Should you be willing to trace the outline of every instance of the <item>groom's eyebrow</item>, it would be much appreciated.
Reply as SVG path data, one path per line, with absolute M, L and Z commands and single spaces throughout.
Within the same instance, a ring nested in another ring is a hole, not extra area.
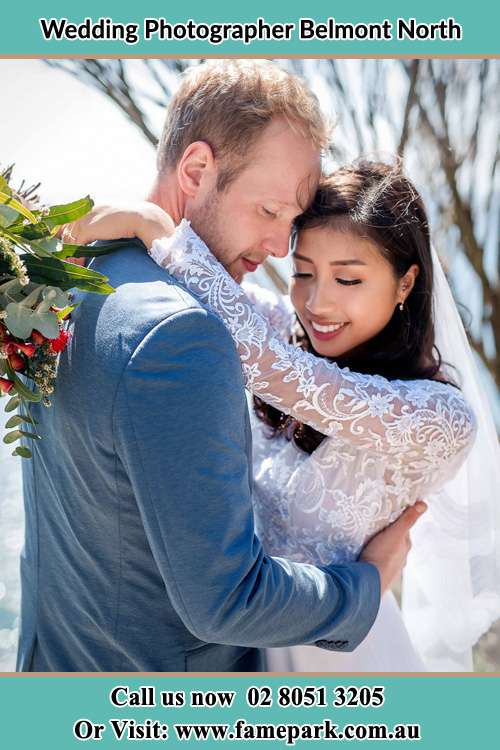
M 359 259 L 346 259 L 342 260 L 331 261 L 329 265 L 336 266 L 349 266 L 347 265 L 364 266 L 368 264 Z M 314 262 L 311 259 L 298 253 L 294 253 L 293 258 L 307 262 L 312 263 Z

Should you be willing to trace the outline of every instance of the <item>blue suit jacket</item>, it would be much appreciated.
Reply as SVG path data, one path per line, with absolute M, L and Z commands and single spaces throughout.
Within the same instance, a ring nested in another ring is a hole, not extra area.
M 239 357 L 222 323 L 150 259 L 143 249 L 132 245 L 124 250 L 94 261 L 92 267 L 108 276 L 117 290 L 112 296 L 82 295 L 81 304 L 73 315 L 73 339 L 61 358 L 52 408 L 35 407 L 43 439 L 34 446 L 34 460 L 23 462 L 27 537 L 21 559 L 22 609 L 18 669 L 26 671 L 252 671 L 261 669 L 259 648 L 313 642 L 326 648 L 351 650 L 364 638 L 373 623 L 379 604 L 379 573 L 368 563 L 318 568 L 266 556 L 255 533 L 252 509 L 251 438 Z

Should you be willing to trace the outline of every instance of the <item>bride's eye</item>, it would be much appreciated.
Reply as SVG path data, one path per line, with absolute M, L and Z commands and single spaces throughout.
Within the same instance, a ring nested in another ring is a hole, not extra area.
M 297 271 L 292 273 L 292 278 L 299 279 L 304 278 L 308 278 L 312 277 L 312 274 L 304 273 L 302 273 Z
M 265 207 L 262 207 L 262 209 L 265 215 L 272 218 L 276 218 L 277 215 L 276 212 L 272 211 Z
M 336 278 L 336 280 L 339 284 L 348 286 L 360 284 L 362 283 L 361 279 L 347 280 L 349 279 Z

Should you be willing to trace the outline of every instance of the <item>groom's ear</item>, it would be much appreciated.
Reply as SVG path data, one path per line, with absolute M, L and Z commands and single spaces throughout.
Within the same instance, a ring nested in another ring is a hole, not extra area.
M 177 166 L 177 177 L 179 185 L 183 192 L 187 197 L 194 198 L 199 194 L 200 190 L 210 189 L 214 186 L 216 179 L 216 171 L 215 158 L 212 149 L 209 144 L 204 141 L 197 141 L 190 144 L 185 150 Z

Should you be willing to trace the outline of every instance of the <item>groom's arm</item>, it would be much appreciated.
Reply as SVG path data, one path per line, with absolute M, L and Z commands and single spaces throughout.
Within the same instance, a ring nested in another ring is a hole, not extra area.
M 123 375 L 115 407 L 115 430 L 118 452 L 133 485 L 151 548 L 172 603 L 187 628 L 203 641 L 263 647 L 312 643 L 332 649 L 352 650 L 363 640 L 373 623 L 379 606 L 380 584 L 378 571 L 370 563 L 317 567 L 266 556 L 255 535 L 246 444 L 246 405 L 239 358 L 222 323 L 210 312 L 197 308 L 179 312 L 158 325 L 148 334 L 130 360 Z

